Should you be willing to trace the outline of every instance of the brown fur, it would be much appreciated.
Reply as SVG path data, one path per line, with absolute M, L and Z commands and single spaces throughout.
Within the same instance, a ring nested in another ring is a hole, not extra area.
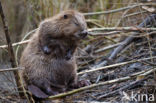
M 33 92 L 34 90 L 31 91 L 32 88 L 36 88 L 36 87 L 40 88 L 45 94 L 50 95 L 56 94 L 60 92 L 63 92 L 67 90 L 71 87 L 74 87 L 77 83 L 77 67 L 75 59 L 74 53 L 81 37 L 83 37 L 83 33 L 81 33 L 87 29 L 87 27 L 85 21 L 85 20 L 82 14 L 76 11 L 69 10 L 67 11 L 61 12 L 61 13 L 51 18 L 45 20 L 40 24 L 39 28 L 36 32 L 32 37 L 31 40 L 25 49 L 20 60 L 20 66 L 25 67 L 25 68 L 21 73 L 22 77 L 25 82 L 25 86 L 28 88 L 29 85 L 32 85 L 37 86 L 31 88 L 30 91 Z M 43 47 L 44 47 L 47 46 L 50 51 L 48 55 L 44 53 Z M 68 61 L 65 57 L 71 53 L 71 59 L 70 57 Z

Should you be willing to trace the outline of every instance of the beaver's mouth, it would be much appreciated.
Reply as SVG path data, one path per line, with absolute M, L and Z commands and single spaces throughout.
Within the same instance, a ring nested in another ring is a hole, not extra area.
M 80 31 L 76 33 L 75 32 L 75 37 L 80 38 L 78 39 L 83 39 L 84 38 L 88 35 L 88 31 L 86 30 L 82 30 L 84 31 Z

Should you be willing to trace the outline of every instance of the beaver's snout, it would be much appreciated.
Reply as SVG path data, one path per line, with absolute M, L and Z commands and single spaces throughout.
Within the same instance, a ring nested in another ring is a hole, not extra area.
M 82 39 L 86 37 L 88 33 L 88 31 L 86 30 L 82 30 L 84 31 L 78 32 L 74 35 L 77 37 L 77 38 Z
M 83 38 L 86 37 L 88 35 L 88 31 L 87 30 L 83 30 L 79 35 L 81 35 L 79 36 Z

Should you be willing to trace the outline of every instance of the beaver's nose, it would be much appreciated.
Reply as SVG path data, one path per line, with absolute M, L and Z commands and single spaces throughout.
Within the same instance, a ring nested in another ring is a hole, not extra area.
M 83 38 L 87 36 L 88 35 L 88 31 L 87 30 L 83 30 L 80 34 L 81 37 Z
M 88 32 L 89 31 L 85 30 L 81 32 L 83 33 L 82 34 L 86 36 L 88 33 Z

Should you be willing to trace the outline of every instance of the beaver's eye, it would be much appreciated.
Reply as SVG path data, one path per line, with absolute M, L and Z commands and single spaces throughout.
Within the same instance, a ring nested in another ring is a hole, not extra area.
M 64 18 L 65 19 L 69 18 L 68 17 L 65 13 Z

